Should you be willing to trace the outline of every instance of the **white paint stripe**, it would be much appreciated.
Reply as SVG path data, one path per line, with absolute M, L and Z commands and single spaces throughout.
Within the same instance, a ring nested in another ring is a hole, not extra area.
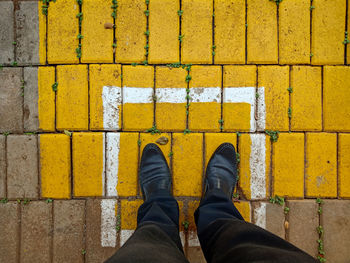
M 121 89 L 120 87 L 112 86 L 103 86 L 102 92 L 103 112 L 103 122 L 104 130 L 116 130 L 120 128 L 119 125 L 119 118 L 120 114 L 118 105 L 121 105 Z
M 189 94 L 191 98 L 191 102 L 214 102 L 221 103 L 221 88 L 219 87 L 199 87 L 197 88 L 191 88 Z
M 105 164 L 106 166 L 105 161 L 105 157 L 106 159 L 105 152 L 106 154 L 105 147 L 105 141 L 106 143 L 105 133 L 102 134 L 103 138 L 103 160 L 102 177 L 102 196 L 105 196 L 105 180 L 106 178 L 105 175 L 106 177 Z
M 116 227 L 116 221 L 115 210 L 116 200 L 110 199 L 105 199 L 100 202 L 101 208 L 101 246 L 104 247 L 115 247 L 116 245 L 116 234 L 117 236 Z
M 184 88 L 157 88 L 156 90 L 156 94 L 157 102 L 160 103 L 186 103 L 186 94 L 187 96 L 186 89 Z
M 254 209 L 254 215 L 255 223 L 256 225 L 265 229 L 266 229 L 266 203 L 260 203 L 259 206 Z
M 191 247 L 199 247 L 200 245 L 199 238 L 198 240 L 197 232 L 195 231 L 189 231 L 188 240 L 188 246 Z
M 266 113 L 265 94 L 265 88 L 263 87 L 259 87 L 258 90 L 258 96 L 259 94 L 258 103 L 258 111 L 257 130 L 259 131 L 265 131 L 266 119 Z
M 180 234 L 180 239 L 183 247 L 185 244 L 185 233 L 182 231 L 180 231 L 179 236 Z
M 121 230 L 120 235 L 120 246 L 123 246 L 127 240 L 131 237 L 134 232 L 134 230 Z
M 153 103 L 153 92 L 154 92 L 153 88 L 149 87 L 148 88 L 128 87 L 123 87 L 123 103 Z
M 256 130 L 255 112 L 256 104 L 256 98 L 255 93 L 256 95 L 255 87 L 228 87 L 223 89 L 223 103 L 248 103 L 251 105 L 250 114 L 250 131 L 253 132 Z
M 107 133 L 106 137 L 107 141 L 106 157 L 107 157 L 106 171 L 107 183 L 107 196 L 118 196 L 117 188 L 118 180 L 119 157 L 120 145 L 120 133 Z
M 250 165 L 250 181 L 251 199 L 260 199 L 266 197 L 266 139 L 265 134 L 250 134 L 251 142 Z

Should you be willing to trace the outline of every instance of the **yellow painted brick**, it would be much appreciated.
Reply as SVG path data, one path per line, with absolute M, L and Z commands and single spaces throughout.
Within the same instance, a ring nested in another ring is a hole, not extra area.
M 162 151 L 168 163 L 169 167 L 170 167 L 171 144 L 171 134 L 169 133 L 156 134 L 152 135 L 151 133 L 141 133 L 141 138 L 140 136 L 141 141 L 141 145 L 140 156 L 141 157 L 143 150 L 146 145 L 150 143 L 154 143 L 157 144 Z M 157 140 L 161 141 L 165 141 L 164 137 L 168 139 L 168 142 L 164 145 L 157 143 Z
M 312 46 L 311 51 L 313 55 L 311 59 L 312 64 L 322 65 L 325 64 L 344 64 L 344 46 L 342 42 L 344 41 L 345 22 L 346 6 L 346 0 L 336 0 L 332 1 L 326 0 L 318 0 L 313 3 L 314 8 L 312 11 Z
M 182 64 L 191 63 L 207 64 L 212 62 L 212 24 L 213 4 L 213 0 L 182 0 L 182 8 L 183 12 L 182 16 L 181 33 L 184 36 L 181 44 L 181 60 Z
M 40 146 L 40 165 L 41 187 L 41 196 L 44 198 L 70 198 L 71 192 L 71 171 L 70 140 L 69 136 L 62 134 L 40 134 L 39 138 Z
M 143 202 L 143 200 L 138 199 L 136 200 L 121 200 L 121 229 L 124 230 L 135 230 L 137 226 L 137 213 L 138 209 L 141 205 Z
M 284 133 L 279 135 L 278 141 L 273 143 L 273 162 L 272 166 L 273 188 L 273 196 L 275 195 L 293 197 L 304 197 L 304 134 L 300 133 L 295 133 L 291 134 L 287 133 Z
M 61 1 L 51 2 L 48 12 L 48 25 L 47 29 L 48 33 L 47 44 L 47 59 L 49 64 L 78 63 L 79 59 L 77 58 L 76 49 L 79 43 L 77 36 L 79 32 L 78 20 L 76 16 L 79 12 L 79 6 L 76 1 L 68 0 L 59 0 Z
M 239 147 L 240 161 L 239 165 L 240 173 L 239 185 L 245 198 L 249 200 L 254 199 L 262 199 L 269 195 L 269 179 L 270 171 L 271 149 L 270 137 L 263 134 L 242 134 L 239 138 Z
M 293 66 L 291 73 L 291 86 L 294 90 L 291 94 L 291 104 L 292 110 L 291 129 L 297 131 L 311 131 L 322 130 L 322 83 L 321 68 L 304 66 Z
M 199 241 L 197 235 L 197 231 L 195 222 L 194 213 L 198 207 L 200 202 L 201 201 L 188 201 L 187 206 L 187 218 L 188 226 L 187 233 L 188 231 L 187 238 L 187 245 L 190 247 L 195 247 L 200 246 Z
M 277 9 L 276 5 L 274 1 L 269 1 L 269 2 L 258 0 L 247 0 L 247 20 L 248 24 L 247 31 L 247 63 L 260 63 L 267 64 L 278 63 L 278 55 L 277 26 Z
M 148 56 L 149 63 L 173 63 L 179 61 L 179 42 L 178 38 L 179 32 L 179 17 L 177 12 L 180 8 L 179 1 L 167 0 L 154 0 L 149 3 L 150 16 L 149 14 L 149 28 L 150 32 L 149 39 L 149 58 Z
M 147 20 L 144 12 L 147 8 L 144 0 L 136 0 L 132 1 L 126 0 L 119 0 L 118 3 L 116 25 L 116 36 L 117 40 L 116 57 L 116 61 L 124 63 L 137 62 L 141 62 L 145 60 L 145 53 L 146 37 L 144 33 L 146 30 Z
M 251 115 L 251 104 L 247 103 L 229 103 L 225 102 L 223 105 L 223 129 L 226 131 L 249 131 L 251 127 L 251 121 L 250 123 Z
M 223 87 L 255 87 L 256 85 L 257 68 L 255 65 L 239 66 L 235 66 L 229 65 L 223 67 Z
M 120 133 L 120 145 L 119 154 L 118 175 L 118 179 L 117 190 L 119 196 L 133 196 L 137 195 L 138 183 L 137 185 L 138 179 L 137 181 L 138 173 L 138 156 L 139 154 L 138 149 L 138 145 L 139 133 Z
M 55 92 L 53 92 L 52 87 L 55 81 L 55 67 L 38 67 L 38 104 L 39 126 L 40 131 L 55 131 Z
M 88 132 L 90 133 L 73 133 L 72 141 L 73 147 L 73 174 L 74 196 L 104 196 L 104 191 L 105 172 L 104 168 L 105 148 L 105 134 L 96 132 L 94 133 Z
M 289 108 L 289 95 L 287 89 L 289 86 L 289 68 L 286 66 L 263 66 L 258 68 L 258 80 L 259 90 L 264 86 L 265 93 L 266 117 L 266 123 L 265 128 L 269 130 L 271 129 L 274 130 L 285 131 L 289 129 L 288 106 Z
M 334 133 L 306 133 L 306 165 L 305 169 L 306 193 L 307 197 L 337 197 L 337 135 Z
M 202 189 L 203 155 L 202 157 L 203 147 L 203 135 L 199 133 L 187 134 L 178 134 L 174 133 L 173 136 L 173 192 L 175 196 L 201 196 Z
M 323 115 L 324 129 L 328 131 L 350 131 L 350 67 L 342 66 L 336 67 L 328 66 L 324 67 L 323 99 Z
M 217 148 L 223 143 L 227 142 L 233 144 L 237 152 L 236 146 L 237 144 L 237 137 L 235 133 L 205 133 L 205 167 L 207 167 L 207 165 L 211 157 Z
M 338 160 L 339 174 L 339 196 L 342 197 L 346 198 L 350 198 L 350 175 L 349 177 L 350 171 L 350 134 L 339 134 Z
M 180 232 L 183 232 L 184 231 L 184 227 L 183 222 L 187 221 L 186 220 L 186 217 L 184 209 L 184 202 L 179 200 L 177 200 L 179 208 L 179 222 Z
M 82 46 L 82 52 L 81 63 L 108 63 L 113 62 L 113 29 L 105 29 L 104 26 L 105 23 L 113 23 L 113 18 L 111 15 L 111 2 L 107 2 L 104 0 L 84 0 L 82 7 L 83 18 L 82 25 L 81 34 L 83 35 L 83 39 L 81 40 Z
M 94 64 L 89 66 L 89 82 L 90 102 L 89 100 L 90 108 L 90 130 L 102 130 L 107 127 L 104 127 L 104 118 L 103 95 L 103 86 L 110 86 L 121 87 L 121 65 L 100 65 Z M 119 105 L 115 105 L 119 110 L 118 122 L 118 126 L 121 127 L 121 104 Z
M 301 0 L 297 1 L 293 0 L 285 0 L 279 4 L 279 50 L 280 64 L 310 64 L 310 0 Z
M 57 83 L 58 81 L 56 107 L 57 121 L 56 128 L 59 130 L 67 129 L 68 130 L 88 130 L 88 85 L 87 66 L 83 65 L 72 66 L 57 66 Z
M 47 16 L 42 13 L 42 7 L 43 3 L 40 1 L 38 1 L 38 10 L 39 30 L 39 61 L 41 65 L 46 64 L 46 44 L 47 40 L 46 36 L 47 22 Z
M 189 129 L 193 131 L 218 131 L 220 130 L 221 108 L 221 66 L 193 66 L 190 73 L 192 77 L 190 84 L 190 95 L 189 122 Z
M 215 29 L 214 33 L 215 45 L 215 55 L 214 60 L 216 64 L 245 64 L 245 13 L 246 9 L 245 4 L 245 0 L 232 0 L 228 1 L 224 0 L 214 0 L 215 18 Z
M 156 70 L 156 96 L 157 100 L 156 109 L 156 125 L 159 130 L 174 131 L 178 131 L 186 129 L 186 89 L 187 85 L 185 81 L 187 73 L 185 69 L 179 68 L 157 67 Z M 179 96 L 170 95 L 170 93 L 173 88 L 177 89 L 174 93 Z M 176 102 L 174 104 L 174 98 Z
M 251 222 L 251 207 L 249 202 L 245 201 L 239 201 L 234 203 L 235 206 L 238 210 L 246 222 Z
M 154 93 L 154 68 L 150 66 L 139 66 L 135 67 L 131 66 L 123 66 L 123 129 L 136 131 L 149 129 L 153 126 L 154 116 L 154 102 L 152 97 Z

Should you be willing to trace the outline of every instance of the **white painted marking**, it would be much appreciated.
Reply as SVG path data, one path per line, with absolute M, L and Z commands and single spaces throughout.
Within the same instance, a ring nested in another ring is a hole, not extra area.
M 106 178 L 105 175 L 106 177 L 105 164 L 106 166 L 105 161 L 105 157 L 106 159 L 105 152 L 106 154 L 105 147 L 105 133 L 102 134 L 103 138 L 103 161 L 102 178 L 102 196 L 105 196 L 105 182 Z
M 255 93 L 256 95 L 255 87 L 228 87 L 223 89 L 223 103 L 248 103 L 251 105 L 250 114 L 250 131 L 253 132 L 256 130 L 255 112 L 256 104 L 256 100 Z
M 127 240 L 131 237 L 134 232 L 134 230 L 121 230 L 120 237 L 120 246 L 123 246 Z
M 195 231 L 189 231 L 188 240 L 188 246 L 191 247 L 199 247 L 200 245 L 199 238 L 198 240 L 197 232 Z
M 250 181 L 251 199 L 260 199 L 266 197 L 266 160 L 266 139 L 265 134 L 250 134 L 251 142 L 250 165 Z
M 119 125 L 119 121 L 120 111 L 118 106 L 122 105 L 121 104 L 121 89 L 120 87 L 112 86 L 103 86 L 102 92 L 103 112 L 103 124 L 104 130 L 116 130 L 120 128 Z
M 254 209 L 254 215 L 255 223 L 256 225 L 265 229 L 266 229 L 266 203 L 260 203 L 259 206 Z
M 183 247 L 185 244 L 185 233 L 182 231 L 180 231 L 179 236 L 180 234 L 180 239 Z
M 124 104 L 129 103 L 153 103 L 153 88 L 147 88 L 127 87 L 123 87 L 123 102 Z
M 186 89 L 184 88 L 157 88 L 156 90 L 156 94 L 157 102 L 160 103 L 186 103 L 186 94 L 187 96 Z
M 258 103 L 258 111 L 257 130 L 259 131 L 265 131 L 266 121 L 266 113 L 265 94 L 265 88 L 263 87 L 259 87 L 258 90 L 258 96 L 259 94 Z
M 106 157 L 107 157 L 106 171 L 107 183 L 107 196 L 118 196 L 117 188 L 118 180 L 119 157 L 120 145 L 120 133 L 107 133 L 106 137 L 107 141 Z
M 100 207 L 101 205 L 101 246 L 104 247 L 115 247 L 116 245 L 116 221 L 115 210 L 116 200 L 110 199 L 103 199 L 105 200 L 101 200 Z
M 191 88 L 189 94 L 191 98 L 191 102 L 214 102 L 221 103 L 221 88 L 219 87 L 199 87 L 197 88 Z

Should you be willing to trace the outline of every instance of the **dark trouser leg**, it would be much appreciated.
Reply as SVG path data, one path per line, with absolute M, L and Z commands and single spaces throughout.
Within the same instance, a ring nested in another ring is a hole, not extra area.
M 215 190 L 207 193 L 205 198 L 201 202 L 195 213 L 195 218 L 198 235 L 204 255 L 209 263 L 240 262 L 316 262 L 316 260 L 291 244 L 275 235 L 259 227 L 245 221 L 229 199 L 218 190 Z
M 184 255 L 179 234 L 179 211 L 177 202 L 171 195 L 159 193 L 155 197 L 151 198 L 139 207 L 137 220 L 138 226 L 135 232 L 130 238 L 107 262 L 122 262 L 120 263 L 129 262 L 135 263 L 142 262 L 161 262 L 188 263 Z

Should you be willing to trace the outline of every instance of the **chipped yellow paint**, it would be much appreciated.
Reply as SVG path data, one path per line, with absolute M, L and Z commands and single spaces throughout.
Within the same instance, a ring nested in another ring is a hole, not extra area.
M 50 6 L 48 12 L 48 25 L 47 29 L 48 33 L 47 44 L 47 59 L 49 64 L 79 63 L 79 59 L 77 58 L 76 49 L 78 47 L 79 41 L 77 37 L 79 30 L 78 20 L 76 16 L 79 12 L 79 6 L 76 1 L 68 0 L 59 0 L 61 1 L 50 2 Z
M 215 54 L 214 58 L 215 64 L 245 64 L 245 13 L 246 9 L 245 4 L 245 0 L 214 0 L 215 18 L 214 17 L 215 25 L 214 35 L 215 41 Z
M 116 25 L 116 36 L 117 40 L 116 57 L 116 61 L 123 63 L 140 62 L 144 61 L 145 57 L 145 51 L 144 47 L 146 44 L 146 37 L 144 33 L 146 30 L 147 21 L 144 12 L 146 9 L 146 5 L 144 0 L 136 0 L 132 1 L 126 0 L 119 0 L 118 3 Z
M 47 16 L 42 13 L 42 5 L 43 5 L 41 1 L 38 1 L 38 11 L 39 31 L 39 61 L 41 65 L 47 64 L 46 63 L 46 44 L 47 40 L 46 36 L 47 24 Z
M 305 171 L 306 195 L 309 197 L 337 197 L 337 135 L 334 133 L 306 133 L 306 164 Z
M 251 185 L 251 170 L 250 165 L 251 167 L 252 142 L 250 134 L 242 134 L 239 138 L 239 148 L 240 160 L 239 167 L 240 171 L 239 185 L 244 197 L 249 200 L 252 198 Z M 266 135 L 265 142 L 265 178 L 266 192 L 266 196 L 269 196 L 269 178 L 270 170 L 271 152 L 271 148 L 270 137 Z
M 38 67 L 38 107 L 39 129 L 42 131 L 55 131 L 55 93 L 52 89 L 52 85 L 54 84 L 55 80 L 55 67 Z
M 322 65 L 327 64 L 344 64 L 344 46 L 342 42 L 344 41 L 345 24 L 346 6 L 346 0 L 335 0 L 331 1 L 327 0 L 317 0 L 311 4 L 315 7 L 312 11 L 312 47 L 311 51 L 313 55 L 311 59 L 312 64 Z
M 225 131 L 249 131 L 251 127 L 250 123 L 251 113 L 251 105 L 248 103 L 224 103 L 223 106 L 223 114 L 224 126 L 223 126 Z
M 256 85 L 257 68 L 255 65 L 239 66 L 235 66 L 229 65 L 223 67 L 223 87 L 255 87 Z
M 159 130 L 166 131 L 183 131 L 186 127 L 186 94 L 184 90 L 183 103 L 160 103 L 157 97 L 156 110 L 156 125 Z M 185 80 L 187 73 L 185 69 L 179 68 L 157 67 L 156 70 L 156 95 L 157 93 L 157 89 L 166 88 L 175 88 L 186 89 L 187 86 Z
M 112 86 L 121 87 L 121 65 L 101 65 L 93 64 L 89 66 L 89 76 L 90 108 L 90 130 L 104 130 L 104 124 L 103 103 L 102 96 L 103 86 Z M 119 127 L 121 127 L 121 107 L 119 104 L 119 123 Z
M 154 67 L 150 66 L 139 66 L 135 67 L 131 66 L 123 66 L 123 129 L 127 131 L 137 131 L 149 129 L 153 126 L 154 116 L 154 105 L 153 100 L 154 99 L 150 98 L 146 101 L 151 103 L 135 103 L 127 102 L 131 99 L 135 100 L 137 98 L 131 98 L 127 97 L 127 94 L 131 95 L 125 91 L 127 87 L 136 88 L 140 88 L 139 95 L 142 91 L 142 88 L 148 88 L 153 90 L 154 84 Z M 136 97 L 138 95 L 133 93 L 132 95 Z M 138 96 L 142 98 L 145 96 Z
M 71 167 L 70 144 L 70 137 L 66 135 L 62 134 L 39 134 L 40 156 L 40 165 L 41 187 L 41 197 L 46 198 L 70 198 L 71 192 L 71 180 L 70 175 Z
M 170 166 L 170 156 L 172 155 L 171 150 L 171 134 L 169 133 L 155 134 L 153 135 L 149 133 L 141 133 L 140 136 L 141 141 L 140 150 L 140 159 L 145 146 L 150 143 L 154 143 L 158 145 L 158 147 L 162 150 L 163 154 L 167 161 L 169 166 Z M 167 143 L 165 144 L 159 144 L 160 140 L 163 143 Z
M 82 47 L 82 52 L 81 63 L 109 63 L 113 62 L 113 29 L 105 29 L 104 24 L 107 23 L 113 23 L 113 19 L 111 15 L 111 2 L 107 2 L 104 0 L 84 0 L 82 7 L 83 18 L 81 34 L 83 35 L 83 39 L 81 39 Z
M 195 221 L 194 214 L 200 203 L 200 201 L 188 201 L 187 208 L 187 220 L 189 224 L 189 225 L 188 231 L 196 231 L 196 226 Z
M 136 200 L 121 200 L 121 229 L 126 230 L 135 230 L 137 226 L 137 213 L 138 209 L 141 205 L 143 202 L 143 200 L 138 199 Z
M 187 134 L 180 134 L 174 133 L 173 136 L 173 192 L 175 196 L 201 196 L 202 188 L 202 175 L 203 169 L 202 165 L 203 153 L 203 135 L 199 133 Z
M 291 86 L 294 90 L 291 94 L 291 104 L 292 110 L 291 129 L 295 131 L 313 131 L 322 130 L 322 83 L 321 68 L 317 67 L 299 66 L 293 66 L 291 73 Z
M 323 96 L 323 113 L 324 129 L 327 131 L 350 131 L 350 67 L 342 66 L 325 66 L 324 69 Z
M 73 133 L 72 137 L 73 155 L 73 176 L 74 196 L 104 196 L 104 160 L 105 156 L 104 149 L 105 137 L 104 133 L 96 132 L 89 132 L 85 133 Z
M 267 64 L 278 63 L 278 52 L 277 29 L 277 7 L 274 1 L 269 1 L 267 2 L 259 0 L 247 0 L 247 23 L 248 21 L 247 30 L 247 62 L 252 64 L 255 63 L 259 63 Z
M 177 201 L 179 208 L 179 232 L 184 231 L 184 227 L 183 222 L 186 220 L 184 208 L 184 202 L 179 200 Z
M 309 64 L 310 62 L 310 0 L 301 0 L 297 1 L 293 0 L 283 0 L 279 6 L 279 56 L 281 64 Z
M 193 131 L 220 131 L 220 125 L 219 121 L 221 118 L 221 67 L 217 66 L 193 66 L 191 69 L 191 73 L 192 79 L 190 83 L 190 91 L 196 90 L 191 95 L 190 101 L 189 116 L 189 129 Z M 206 88 L 218 88 L 217 91 L 210 92 L 210 89 Z M 208 99 L 209 102 L 203 101 L 204 99 Z M 204 88 L 202 89 L 195 89 L 197 88 Z M 201 94 L 206 94 L 204 96 Z
M 289 104 L 289 95 L 287 90 L 289 86 L 289 70 L 288 66 L 262 66 L 258 68 L 258 85 L 265 88 L 266 119 L 266 129 L 271 130 L 287 131 L 289 128 L 288 110 Z
M 238 202 L 234 202 L 234 204 L 237 209 L 240 213 L 246 222 L 251 222 L 251 209 L 250 202 L 244 201 L 240 201 Z
M 350 196 L 350 175 L 349 177 L 350 171 L 350 134 L 339 134 L 338 148 L 338 152 L 339 182 L 339 195 L 340 197 L 349 198 Z
M 68 66 L 57 66 L 57 81 L 59 85 L 57 89 L 56 112 L 57 116 L 57 121 L 56 128 L 59 130 L 88 130 L 88 83 L 87 66 L 83 65 L 70 65 Z
M 273 183 L 273 196 L 275 195 L 293 197 L 304 197 L 304 134 L 300 133 L 284 133 L 279 135 L 278 141 L 273 143 L 273 158 L 272 162 L 273 171 L 272 169 Z
M 149 27 L 150 31 L 149 40 L 149 63 L 173 63 L 179 61 L 179 42 L 178 38 L 179 32 L 179 18 L 177 12 L 180 8 L 179 1 L 167 0 L 152 0 L 149 4 L 150 15 L 149 16 Z
M 207 167 L 207 165 L 211 157 L 217 148 L 223 143 L 227 142 L 233 144 L 237 152 L 236 146 L 237 144 L 237 137 L 235 133 L 205 133 L 205 167 Z
M 119 196 L 136 196 L 138 187 L 137 183 L 138 161 L 138 145 L 139 133 L 120 133 L 120 146 L 118 164 L 118 178 L 117 191 Z
M 181 61 L 183 64 L 190 63 L 207 64 L 212 62 L 212 24 L 213 4 L 213 0 L 182 0 L 182 8 L 183 12 L 182 16 L 181 33 L 184 36 L 181 44 Z

